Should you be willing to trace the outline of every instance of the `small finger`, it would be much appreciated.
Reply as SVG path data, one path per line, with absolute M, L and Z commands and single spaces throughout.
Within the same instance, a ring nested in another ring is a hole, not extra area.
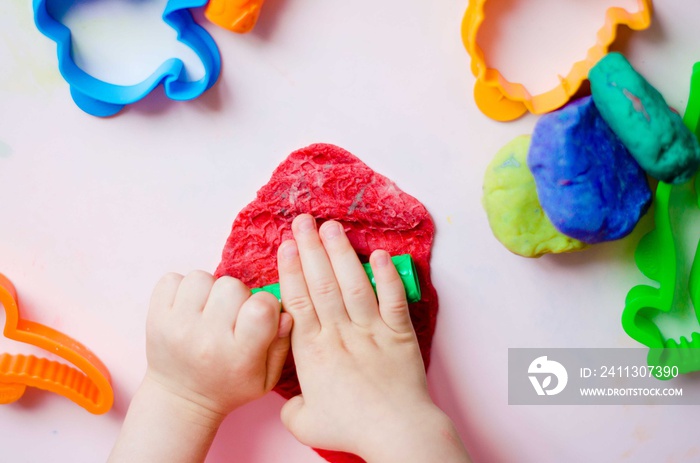
M 325 323 L 334 324 L 350 321 L 343 302 L 341 291 L 331 264 L 323 244 L 317 232 L 314 218 L 306 213 L 295 218 L 291 227 L 297 244 L 305 281 L 319 320 L 322 327 Z
M 293 334 L 291 338 L 303 340 L 316 333 L 320 330 L 320 323 L 307 288 L 296 243 L 292 239 L 282 243 L 278 250 L 278 266 L 282 304 L 285 312 L 291 315 L 294 321 Z
M 398 333 L 405 333 L 412 332 L 413 328 L 410 317 L 409 310 L 404 287 L 399 275 L 391 260 L 390 256 L 386 251 L 380 250 L 375 250 L 370 257 L 370 263 L 374 274 L 379 305 L 379 312 L 386 325 Z
M 214 277 L 210 274 L 200 270 L 195 270 L 184 277 L 179 286 L 177 292 L 173 305 L 173 310 L 181 312 L 201 312 L 205 305 L 214 282 Z
M 356 253 L 346 235 L 341 224 L 335 221 L 327 221 L 320 228 L 320 235 L 338 281 L 347 313 L 352 321 L 362 326 L 368 326 L 379 318 L 378 306 L 376 297 L 366 273 Z
M 212 287 L 204 308 L 204 315 L 211 319 L 215 324 L 228 329 L 233 329 L 234 324 L 240 309 L 243 304 L 251 295 L 250 290 L 244 283 L 237 279 L 229 276 L 222 276 L 215 281 Z
M 163 275 L 154 288 L 151 297 L 147 316 L 146 329 L 149 337 L 157 337 L 161 327 L 166 326 L 168 321 L 172 319 L 172 309 L 179 286 L 184 277 L 176 273 L 168 273 Z
M 293 325 L 293 319 L 290 314 L 285 312 L 281 312 L 280 314 L 278 330 L 277 335 L 280 338 L 284 338 L 290 336 Z
M 293 321 L 291 315 L 283 312 L 280 315 L 276 338 L 272 342 L 268 350 L 267 357 L 266 391 L 272 389 L 277 383 L 281 375 L 283 367 L 287 358 L 290 346 L 290 337 Z
M 241 306 L 234 324 L 234 339 L 246 347 L 246 351 L 251 352 L 254 359 L 264 359 L 273 340 L 277 337 L 280 307 L 279 301 L 273 295 L 266 292 L 259 292 L 249 297 Z
M 185 276 L 179 274 L 170 272 L 162 276 L 155 286 L 151 297 L 150 304 L 151 310 L 167 310 L 172 308 L 180 284 Z

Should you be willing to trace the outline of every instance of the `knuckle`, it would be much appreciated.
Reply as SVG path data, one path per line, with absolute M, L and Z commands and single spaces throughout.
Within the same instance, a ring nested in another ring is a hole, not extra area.
M 216 286 L 231 292 L 242 292 L 240 291 L 248 292 L 249 288 L 240 280 L 230 276 L 225 275 L 216 280 L 215 284 Z
M 306 312 L 313 311 L 313 306 L 310 299 L 308 297 L 299 295 L 301 296 L 294 296 L 284 299 L 283 303 L 286 310 L 291 313 L 301 313 Z
M 181 281 L 184 277 L 180 274 L 173 272 L 166 272 L 161 278 L 161 282 L 177 282 Z
M 252 301 L 258 304 L 264 305 L 267 307 L 272 307 L 276 310 L 280 310 L 280 302 L 274 294 L 264 291 L 260 291 L 250 297 Z
M 362 284 L 366 282 L 354 282 L 343 292 L 343 296 L 352 299 L 359 299 L 364 298 L 369 295 L 368 289 L 369 289 L 367 284 Z
M 188 274 L 185 278 L 192 280 L 199 281 L 211 281 L 213 280 L 213 276 L 209 273 L 202 270 L 194 270 L 189 273 Z
M 380 275 L 382 276 L 378 278 L 377 284 L 389 287 L 399 287 L 399 284 L 403 291 L 403 285 L 400 276 L 397 271 L 393 270 L 392 271 L 384 272 Z
M 388 301 L 383 304 L 383 309 L 389 313 L 394 314 L 400 315 L 404 315 L 408 316 L 408 306 L 405 299 L 393 299 Z
M 188 277 L 193 278 L 211 278 L 211 273 L 207 272 L 203 270 L 192 270 L 191 272 L 187 274 Z
M 321 279 L 316 281 L 313 287 L 312 291 L 319 296 L 325 297 L 326 296 L 330 296 L 337 292 L 337 286 L 336 282 L 330 279 Z
M 305 347 L 306 355 L 310 358 L 316 359 L 318 361 L 322 360 L 328 355 L 328 351 L 327 346 L 323 346 L 317 343 L 313 343 Z
M 250 298 L 246 303 L 248 310 L 253 313 L 260 316 L 266 316 L 274 313 L 274 311 L 279 309 L 279 304 L 274 296 L 268 293 L 263 292 L 257 293 Z
M 206 338 L 200 340 L 193 346 L 192 355 L 197 362 L 201 364 L 208 364 L 215 363 L 219 357 L 219 352 L 218 345 L 211 339 Z
M 170 326 L 166 329 L 160 324 L 157 323 L 153 324 L 147 325 L 147 341 L 160 346 L 169 352 L 179 352 L 182 346 L 186 346 L 190 341 L 190 334 L 183 326 L 179 325 Z

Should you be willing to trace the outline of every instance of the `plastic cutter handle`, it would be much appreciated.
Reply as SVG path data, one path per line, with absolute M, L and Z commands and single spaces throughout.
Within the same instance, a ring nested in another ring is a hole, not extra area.
M 398 272 L 405 289 L 408 302 L 412 303 L 420 301 L 421 297 L 421 293 L 420 286 L 414 262 L 410 254 L 404 254 L 392 257 L 392 261 Z M 279 282 L 274 284 L 252 289 L 252 293 L 263 291 L 269 292 L 281 301 Z M 373 273 L 369 263 L 365 263 L 363 266 L 373 288 L 376 292 L 376 285 Z

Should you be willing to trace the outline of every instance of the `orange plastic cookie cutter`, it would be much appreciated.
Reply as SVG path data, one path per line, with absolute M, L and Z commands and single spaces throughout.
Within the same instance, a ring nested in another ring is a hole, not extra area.
M 239 33 L 246 33 L 252 30 L 258 19 L 264 0 L 210 0 L 205 12 L 205 17 L 213 23 L 228 30 Z
M 564 105 L 576 93 L 587 76 L 589 71 L 608 51 L 609 46 L 614 42 L 618 25 L 625 25 L 634 30 L 643 30 L 650 26 L 652 10 L 651 0 L 637 0 L 639 11 L 631 13 L 621 7 L 611 7 L 606 10 L 606 18 L 603 27 L 596 32 L 597 43 L 587 51 L 586 58 L 575 63 L 566 76 L 559 76 L 559 84 L 554 88 L 544 93 L 532 96 L 522 84 L 508 81 L 497 69 L 488 67 L 484 53 L 477 43 L 477 37 L 479 29 L 484 20 L 484 6 L 487 0 L 470 0 L 462 24 L 462 38 L 467 51 L 471 57 L 471 69 L 476 79 L 474 94 L 475 101 L 479 109 L 487 116 L 498 121 L 511 121 L 521 116 L 527 111 L 536 114 L 543 114 L 554 110 Z
M 15 287 L 4 275 L 0 274 L 0 304 L 5 307 L 6 319 L 4 334 L 7 338 L 39 347 L 72 363 L 76 368 L 60 362 L 30 355 L 20 355 L 0 354 L 0 404 L 7 404 L 17 401 L 24 393 L 27 386 L 35 387 L 53 392 L 68 398 L 92 413 L 103 414 L 110 410 L 114 398 L 109 372 L 105 366 L 93 353 L 80 343 L 66 335 L 46 326 L 20 318 L 19 309 Z

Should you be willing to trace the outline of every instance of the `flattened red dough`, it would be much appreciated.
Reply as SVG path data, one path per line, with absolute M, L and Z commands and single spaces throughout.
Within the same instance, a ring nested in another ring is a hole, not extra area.
M 351 242 L 362 261 L 366 262 L 371 252 L 376 249 L 384 249 L 392 255 L 410 253 L 415 261 L 422 291 L 422 300 L 410 305 L 411 315 L 425 364 L 427 369 L 438 307 L 437 293 L 431 283 L 429 261 L 434 229 L 434 225 L 425 207 L 416 199 L 400 190 L 392 181 L 372 170 L 352 154 L 336 146 L 325 144 L 316 144 L 294 152 L 274 171 L 270 181 L 258 191 L 257 198 L 240 212 L 234 222 L 215 276 L 230 275 L 240 279 L 250 287 L 258 287 L 278 281 L 276 252 L 281 241 L 292 238 L 291 221 L 299 214 L 308 213 L 316 217 L 319 224 L 331 218 L 342 223 Z M 291 355 L 275 390 L 286 399 L 301 393 Z M 359 457 L 345 453 L 317 450 L 329 462 L 341 463 L 363 462 Z

